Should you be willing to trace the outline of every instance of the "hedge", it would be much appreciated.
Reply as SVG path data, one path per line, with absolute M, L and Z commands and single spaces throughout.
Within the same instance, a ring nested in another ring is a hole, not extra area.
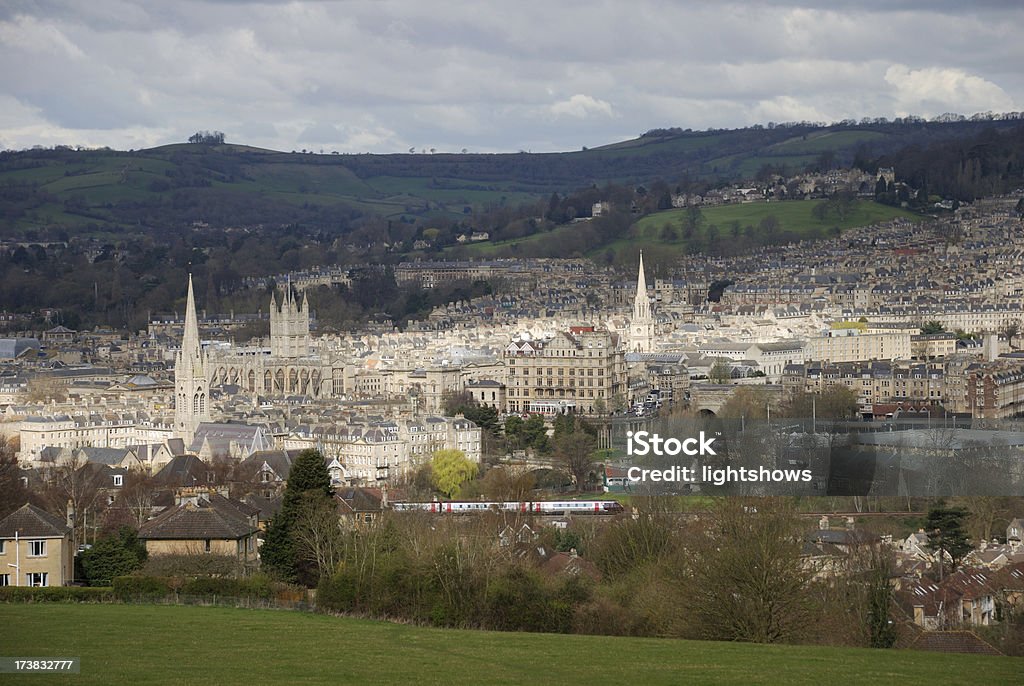
M 135 600 L 143 598 L 163 598 L 173 593 L 171 580 L 167 578 L 136 575 L 115 577 L 113 581 L 113 592 L 117 599 L 124 600 Z
M 115 598 L 113 589 L 109 587 L 87 587 L 65 586 L 39 587 L 19 586 L 0 587 L 0 602 L 22 602 L 26 603 L 37 602 L 112 602 Z

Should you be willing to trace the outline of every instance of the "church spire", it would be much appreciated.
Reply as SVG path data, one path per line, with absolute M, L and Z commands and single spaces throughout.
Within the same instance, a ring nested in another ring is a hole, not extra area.
M 652 314 L 643 263 L 643 255 L 641 250 L 637 282 L 637 290 L 633 306 L 632 319 L 630 325 L 630 347 L 633 352 L 652 353 L 655 335 L 655 321 Z
M 185 317 L 184 333 L 182 343 L 182 351 L 184 355 L 193 357 L 198 355 L 201 349 L 199 336 L 195 302 L 192 279 L 192 275 L 189 274 L 187 301 Z
M 189 279 L 184 329 L 181 348 L 177 355 L 174 374 L 175 384 L 175 436 L 183 438 L 188 446 L 191 442 L 199 423 L 210 420 L 208 400 L 208 382 L 206 376 L 206 360 L 201 345 L 191 273 Z
M 633 313 L 633 319 L 646 321 L 651 318 L 651 313 L 644 268 L 642 251 L 641 249 L 640 255 L 637 285 L 637 290 L 634 302 Z

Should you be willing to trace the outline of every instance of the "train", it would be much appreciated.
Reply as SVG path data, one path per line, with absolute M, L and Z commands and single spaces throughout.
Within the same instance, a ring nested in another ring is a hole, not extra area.
M 444 514 L 469 514 L 504 511 L 546 515 L 577 514 L 599 514 L 612 515 L 624 512 L 624 508 L 619 502 L 612 500 L 573 500 L 569 501 L 529 501 L 517 502 L 513 501 L 499 502 L 457 501 L 405 502 L 394 502 L 391 506 L 394 511 L 423 511 Z

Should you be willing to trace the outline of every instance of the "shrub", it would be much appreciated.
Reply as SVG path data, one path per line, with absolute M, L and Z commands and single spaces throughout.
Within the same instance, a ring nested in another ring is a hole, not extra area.
M 8 586 L 0 588 L 0 602 L 112 602 L 115 598 L 111 588 L 97 587 L 76 587 L 72 586 L 48 587 Z
M 119 600 L 130 600 L 162 598 L 172 594 L 173 580 L 169 578 L 137 575 L 116 577 L 113 581 L 113 593 Z

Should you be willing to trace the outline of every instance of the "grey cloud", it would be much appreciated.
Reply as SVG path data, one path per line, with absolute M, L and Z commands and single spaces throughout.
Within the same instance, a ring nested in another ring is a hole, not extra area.
M 836 10 L 826 2 L 743 3 L 639 1 L 632 3 L 471 3 L 457 0 L 369 2 L 248 2 L 241 0 L 192 0 L 170 3 L 100 0 L 91 3 L 11 0 L 0 5 L 0 62 L 17 67 L 0 72 L 0 97 L 17 101 L 0 129 L 0 141 L 19 147 L 66 137 L 129 147 L 118 140 L 172 142 L 182 131 L 218 127 L 232 140 L 281 149 L 324 145 L 351 152 L 404 150 L 410 146 L 455 150 L 573 149 L 605 143 L 658 126 L 727 127 L 788 118 L 842 118 L 998 108 L 1024 109 L 1024 48 L 1015 35 L 1024 21 L 1024 10 L 1009 2 L 960 3 L 863 0 L 852 10 Z

